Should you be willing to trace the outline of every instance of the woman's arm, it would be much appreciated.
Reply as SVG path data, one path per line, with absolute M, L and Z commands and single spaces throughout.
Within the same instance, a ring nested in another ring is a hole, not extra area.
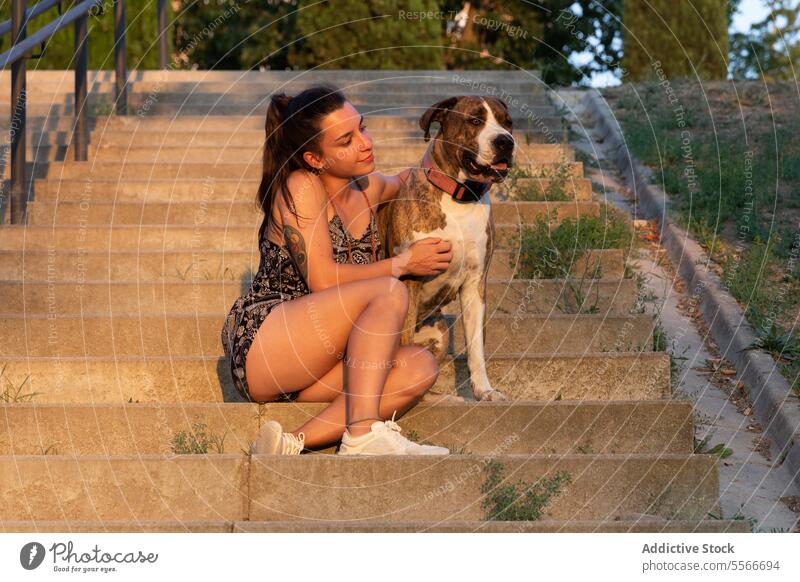
M 333 258 L 333 249 L 328 227 L 327 212 L 328 197 L 319 178 L 311 173 L 298 171 L 291 174 L 288 180 L 288 185 L 299 217 L 295 217 L 283 204 L 279 204 L 283 225 L 283 235 L 284 241 L 300 272 L 313 292 L 351 281 L 387 276 L 399 277 L 407 273 L 405 268 L 408 261 L 408 252 L 393 257 L 365 265 L 336 263 Z
M 398 255 L 387 259 L 379 260 L 373 263 L 365 264 L 352 264 L 346 263 L 342 264 L 332 261 L 331 271 L 333 275 L 329 281 L 323 288 L 341 284 L 346 282 L 385 276 L 393 276 L 398 278 L 406 274 L 405 265 L 405 255 Z

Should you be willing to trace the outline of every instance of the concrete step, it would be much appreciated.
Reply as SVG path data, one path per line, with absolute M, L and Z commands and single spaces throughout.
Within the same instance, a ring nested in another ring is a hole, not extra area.
M 626 313 L 633 309 L 636 303 L 638 289 L 635 279 L 541 279 L 499 280 L 489 281 L 487 285 L 487 313 L 502 313 L 511 315 L 525 313 Z M 454 301 L 444 309 L 445 313 L 460 313 L 458 302 Z
M 133 162 L 167 163 L 179 160 L 184 163 L 199 163 L 203 162 L 224 163 L 238 163 L 244 160 L 260 160 L 263 148 L 257 144 L 250 146 L 232 146 L 221 138 L 216 147 L 208 146 L 198 146 L 189 141 L 180 146 L 165 146 L 157 142 L 126 145 L 114 143 L 110 143 L 106 140 L 90 142 L 87 151 L 88 160 L 118 162 L 122 161 Z M 379 141 L 380 137 L 373 137 L 375 159 L 396 164 L 403 162 L 419 167 L 427 146 L 418 135 L 405 138 L 387 135 L 384 141 Z M 553 147 L 549 144 L 537 143 L 527 144 L 523 142 L 518 147 L 515 157 L 518 163 L 553 163 L 559 161 L 563 148 Z M 32 141 L 28 148 L 28 160 L 39 162 L 70 161 L 75 159 L 72 146 L 62 145 L 51 145 Z M 573 152 L 568 161 L 575 161 Z
M 446 71 L 434 69 L 324 69 L 283 71 L 275 70 L 250 70 L 246 71 L 221 69 L 207 70 L 172 70 L 168 71 L 151 69 L 152 70 L 137 70 L 134 75 L 132 70 L 128 76 L 129 82 L 162 81 L 181 82 L 220 81 L 241 82 L 289 81 L 295 79 L 319 81 L 338 79 L 358 80 L 375 79 L 384 79 L 445 78 L 466 79 L 481 78 L 478 71 Z M 540 73 L 535 69 L 515 69 L 479 71 L 485 73 L 487 79 L 537 79 Z M 66 83 L 75 78 L 75 72 L 70 70 L 37 69 L 30 72 L 31 80 L 52 82 L 59 81 Z M 89 69 L 86 74 L 88 80 L 98 82 L 111 82 L 116 78 L 112 70 Z M 11 77 L 8 71 L 3 71 L 0 77 L 3 81 L 9 81 Z
M 573 402 L 538 402 L 443 404 L 431 405 L 422 402 L 398 420 L 403 435 L 413 440 L 435 444 L 468 454 L 488 454 L 500 447 L 505 454 L 692 454 L 694 437 L 692 402 L 664 401 L 611 402 L 599 401 Z M 148 404 L 0 404 L 6 420 L 0 431 L 0 455 L 77 455 L 179 454 L 183 451 L 175 441 L 182 436 L 199 443 L 206 437 L 220 438 L 222 450 L 215 447 L 210 452 L 235 453 L 248 450 L 249 444 L 257 438 L 260 426 L 268 420 L 276 420 L 288 431 L 320 413 L 329 403 L 294 403 L 246 404 L 184 404 L 170 403 Z M 315 451 L 327 454 L 335 453 L 336 442 Z
M 666 519 L 704 520 L 709 512 L 720 515 L 717 455 L 658 454 L 589 455 L 577 454 L 553 455 L 504 454 L 479 455 L 354 457 L 320 454 L 293 456 L 271 455 L 248 456 L 240 454 L 88 456 L 48 455 L 0 457 L 0 513 L 4 521 L 109 519 L 114 520 L 290 520 L 301 523 L 305 520 L 479 520 L 490 516 L 481 506 L 485 496 L 481 491 L 494 465 L 502 470 L 501 478 L 533 483 L 559 474 L 565 479 L 541 513 L 545 519 L 568 520 L 611 520 L 630 512 L 648 513 Z
M 172 162 L 155 164 L 144 162 L 78 162 L 70 161 L 31 165 L 29 178 L 67 180 L 84 180 L 90 177 L 94 179 L 134 180 L 201 179 L 212 182 L 217 179 L 260 180 L 263 168 L 261 160 L 256 155 L 253 161 L 246 163 L 206 163 Z M 523 161 L 516 166 L 521 170 L 544 172 L 552 171 L 553 164 L 531 164 Z M 568 177 L 583 178 L 583 162 L 569 162 Z M 395 169 L 395 174 L 402 167 L 386 166 Z
M 536 69 L 453 71 L 434 69 L 327 69 L 282 71 L 238 70 L 167 70 L 130 70 L 126 84 L 131 87 L 139 87 L 148 84 L 150 89 L 157 88 L 161 89 L 182 84 L 187 86 L 182 89 L 195 90 L 215 84 L 221 84 L 226 92 L 243 86 L 266 87 L 272 86 L 281 87 L 293 83 L 300 88 L 316 83 L 337 83 L 343 88 L 347 82 L 363 87 L 371 87 L 378 84 L 405 85 L 423 83 L 427 86 L 434 82 L 454 84 L 476 91 L 484 84 L 526 83 L 544 86 Z M 75 70 L 63 70 L 31 69 L 28 73 L 28 82 L 31 90 L 35 87 L 45 91 L 47 87 L 60 88 L 69 91 L 75 88 Z M 104 92 L 111 93 L 116 79 L 113 70 L 88 70 L 86 76 L 90 87 L 103 87 Z M 10 86 L 11 79 L 10 71 L 0 71 L 0 87 Z
M 238 131 L 264 133 L 264 112 L 245 115 L 219 116 L 197 115 L 166 116 L 112 115 L 87 115 L 87 123 L 90 134 L 95 133 L 105 134 L 115 132 L 132 133 L 218 133 L 229 137 Z M 61 132 L 71 135 L 75 124 L 74 116 L 54 115 L 33 115 L 29 114 L 26 120 L 27 131 L 44 133 Z M 399 131 L 410 134 L 421 135 L 421 130 L 418 122 L 394 115 L 365 115 L 370 132 L 382 132 Z M 0 127 L 4 118 L 0 117 Z
M 89 143 L 101 148 L 130 148 L 135 152 L 136 148 L 163 149 L 187 149 L 202 152 L 204 159 L 215 159 L 219 156 L 234 156 L 233 161 L 240 161 L 243 155 L 250 157 L 253 151 L 263 147 L 264 129 L 242 129 L 231 127 L 217 131 L 181 131 L 171 129 L 167 131 L 149 131 L 146 126 L 131 130 L 96 129 L 90 133 Z M 393 159 L 400 152 L 412 150 L 421 156 L 428 144 L 422 141 L 422 130 L 418 127 L 414 130 L 391 130 L 373 129 L 371 122 L 368 127 L 378 159 Z M 539 161 L 556 161 L 565 157 L 571 161 L 575 159 L 574 150 L 565 144 L 527 143 L 525 128 L 520 128 L 513 132 L 518 144 L 526 153 L 526 157 L 534 157 Z M 60 159 L 75 159 L 66 156 L 67 148 L 72 142 L 72 131 L 37 130 L 29 133 L 26 142 L 30 160 L 34 151 L 42 152 L 49 148 L 59 147 Z
M 220 334 L 226 310 L 212 313 L 194 314 L 188 310 L 185 314 L 158 314 L 133 310 L 127 314 L 115 314 L 113 319 L 104 314 L 96 315 L 86 311 L 80 315 L 37 315 L 29 314 L 7 315 L 0 317 L 0 356 L 145 356 L 167 355 L 188 356 L 201 354 L 223 356 Z M 488 318 L 485 340 L 488 352 L 557 353 L 580 353 L 592 351 L 652 351 L 653 315 L 589 315 L 541 314 L 507 315 L 495 313 Z M 453 348 L 457 354 L 464 350 L 463 329 L 462 324 L 451 318 L 453 329 Z
M 345 96 L 359 110 L 366 104 L 380 104 L 428 106 L 454 95 L 474 95 L 484 97 L 497 97 L 504 100 L 510 108 L 538 115 L 540 111 L 552 115 L 555 109 L 540 86 L 528 83 L 493 85 L 476 90 L 450 83 L 412 83 L 393 82 L 373 85 L 339 85 Z M 217 104 L 240 107 L 245 114 L 265 112 L 272 94 L 284 92 L 293 96 L 310 85 L 303 83 L 288 87 L 272 85 L 246 84 L 224 88 L 218 86 L 218 90 L 202 85 L 184 88 L 177 86 L 162 88 L 156 91 L 147 91 L 145 86 L 134 86 L 128 93 L 129 115 L 149 116 L 158 105 L 168 105 L 184 109 L 199 105 L 207 106 Z M 73 113 L 74 92 L 48 91 L 42 86 L 38 92 L 29 88 L 28 110 L 69 107 L 69 113 Z M 103 114 L 110 114 L 115 100 L 113 92 L 103 93 L 92 90 L 87 95 L 88 107 L 106 109 Z
M 494 387 L 513 400 L 556 400 L 560 398 L 572 400 L 596 399 L 605 401 L 624 400 L 653 400 L 671 397 L 669 355 L 662 352 L 583 352 L 579 354 L 529 353 L 504 354 L 493 350 L 487 357 L 487 372 Z M 467 363 L 464 354 L 447 360 L 447 365 L 441 365 L 436 390 L 472 399 Z
M 29 401 L 43 403 L 212 402 L 246 402 L 233 387 L 228 359 L 221 356 L 60 356 L 56 357 L 4 356 L 0 358 L 4 378 L 22 395 L 34 394 Z M 567 354 L 498 353 L 494 350 L 486 356 L 487 372 L 495 388 L 502 391 L 512 400 L 657 400 L 671 397 L 669 355 L 662 352 L 618 352 Z M 441 363 L 434 390 L 471 399 L 468 368 L 465 357 L 448 357 Z
M 224 204 L 241 203 L 253 208 L 260 179 L 220 179 L 216 178 L 200 179 L 135 179 L 122 181 L 114 178 L 93 179 L 89 171 L 84 177 L 75 179 L 38 179 L 34 181 L 34 202 L 79 202 L 87 208 L 92 198 L 100 203 L 107 201 L 116 204 L 127 202 L 169 202 L 171 206 L 181 202 L 192 203 L 193 208 L 197 206 L 198 195 L 211 212 L 215 202 Z M 578 201 L 587 202 L 592 200 L 592 189 L 591 180 L 583 177 L 574 177 L 566 181 L 543 178 L 520 178 L 515 185 L 510 181 L 494 185 L 490 191 L 490 198 L 494 203 L 520 198 L 519 189 L 530 190 L 544 197 L 551 186 L 560 186 L 566 195 Z M 393 175 L 406 167 L 417 167 L 417 162 L 401 164 L 383 171 Z
M 229 134 L 235 131 L 264 131 L 265 112 L 240 112 L 229 115 L 188 114 L 161 116 L 153 115 L 144 117 L 136 115 L 92 115 L 87 119 L 89 130 L 103 132 L 107 131 L 188 132 L 222 132 Z M 424 110 L 417 113 L 408 113 L 404 115 L 390 115 L 361 111 L 370 131 L 393 131 L 414 132 L 420 136 L 419 118 Z M 73 116 L 57 112 L 50 112 L 46 115 L 30 114 L 25 121 L 28 131 L 55 131 L 72 132 L 75 122 Z M 525 132 L 529 130 L 529 126 L 536 126 L 538 119 L 524 117 L 523 122 L 514 124 L 515 131 Z M 559 132 L 549 143 L 558 143 L 562 141 L 562 136 Z M 541 128 L 530 127 L 531 135 L 540 133 Z M 2 125 L 3 117 L 0 117 L 0 127 L 8 127 L 8 122 Z
M 181 225 L 132 225 L 98 226 L 7 225 L 0 229 L 0 250 L 12 250 L 23 251 L 62 248 L 93 250 L 138 250 L 218 249 L 226 252 L 251 250 L 258 252 L 257 227 L 242 228 L 237 225 L 214 225 L 205 223 L 197 226 Z M 522 225 L 518 224 L 495 224 L 495 249 L 514 250 L 519 248 L 519 235 Z
M 128 116 L 142 117 L 166 114 L 177 115 L 199 115 L 206 110 L 215 115 L 244 115 L 265 114 L 273 91 L 260 89 L 253 91 L 224 93 L 205 91 L 192 93 L 160 92 L 156 94 L 134 93 L 128 95 Z M 391 88 L 351 92 L 344 90 L 345 97 L 361 114 L 410 114 L 421 116 L 427 108 L 451 96 L 467 94 L 492 97 L 492 90 L 475 93 L 444 85 L 433 89 L 419 85 L 416 91 L 391 92 Z M 527 116 L 538 119 L 560 118 L 555 107 L 543 92 L 533 89 L 526 91 L 519 92 L 495 91 L 496 95 L 505 101 L 513 117 L 523 119 Z M 28 113 L 33 116 L 48 116 L 56 114 L 75 116 L 74 96 L 69 94 L 37 93 L 30 96 L 26 104 Z M 87 97 L 87 115 L 104 116 L 113 114 L 114 95 L 89 93 Z M 4 114 L 11 112 L 10 101 L 6 101 L 1 108 Z
M 83 281 L 96 280 L 132 281 L 162 279 L 166 281 L 200 281 L 221 279 L 241 281 L 245 291 L 259 267 L 260 256 L 256 247 L 246 251 L 201 250 L 90 250 L 82 245 L 76 249 L 52 248 L 46 250 L 0 251 L 0 279 L 15 280 Z M 622 249 L 594 250 L 577 259 L 572 267 L 572 274 L 581 278 L 585 272 L 599 271 L 598 276 L 608 279 L 620 279 L 625 274 Z M 524 273 L 518 254 L 500 249 L 493 252 L 488 277 L 494 279 L 509 279 L 516 276 L 531 277 L 533 273 Z M 0 240 L 5 231 L 0 228 Z
M 571 264 L 571 275 L 580 278 L 591 277 L 611 279 L 619 279 L 625 277 L 625 261 L 622 249 L 595 249 L 577 256 Z M 536 277 L 536 273 L 526 267 L 518 252 L 500 249 L 494 251 L 489 272 L 489 278 L 520 278 L 524 279 Z
M 51 198 L 52 193 L 48 192 L 48 201 L 39 200 L 28 202 L 28 225 L 72 226 L 85 225 L 175 225 L 230 224 L 240 228 L 258 228 L 263 219 L 263 213 L 253 202 L 176 202 L 153 202 L 149 195 L 147 201 L 133 202 L 108 201 L 78 202 L 65 201 L 59 194 Z M 600 205 L 596 202 L 586 201 L 551 202 L 507 202 L 494 199 L 492 203 L 493 220 L 500 224 L 531 223 L 541 216 L 555 222 L 580 216 L 599 216 Z M 215 191 L 214 200 L 218 200 L 219 193 Z M 57 203 L 47 203 L 55 199 Z
M 109 314 L 124 313 L 140 310 L 156 313 L 192 310 L 227 309 L 242 292 L 243 282 L 230 280 L 202 281 L 166 281 L 160 280 L 129 282 L 118 281 L 27 281 L 0 281 L 0 315 L 57 313 L 62 314 L 78 314 L 84 311 Z M 634 279 L 532 280 L 489 280 L 487 286 L 487 308 L 489 313 L 576 312 L 582 306 L 584 312 L 593 310 L 623 312 L 630 310 L 635 305 L 637 289 Z M 456 313 L 460 310 L 457 299 L 448 305 L 449 312 Z
M 369 96 L 380 97 L 404 96 L 424 93 L 443 98 L 451 95 L 466 94 L 505 98 L 509 95 L 536 95 L 545 93 L 545 86 L 537 79 L 505 79 L 500 82 L 485 81 L 481 84 L 474 84 L 457 78 L 421 76 L 417 78 L 400 78 L 387 76 L 379 79 L 369 80 L 358 80 L 342 78 L 341 82 L 333 83 L 349 98 Z M 217 81 L 180 82 L 167 79 L 162 82 L 132 80 L 127 87 L 129 99 L 159 98 L 163 95 L 171 98 L 205 96 L 217 98 L 221 96 L 246 96 L 253 100 L 269 97 L 273 92 L 284 92 L 293 95 L 315 83 L 300 78 L 283 82 L 271 80 Z M 28 81 L 29 100 L 43 101 L 48 98 L 56 99 L 60 102 L 74 102 L 74 79 L 65 84 L 53 82 Z M 113 102 L 115 91 L 114 83 L 101 82 L 90 86 L 88 92 L 89 99 L 105 102 Z M 10 89 L 10 84 L 0 83 L 0 87 Z
M 138 91 L 128 96 L 128 103 L 139 110 L 152 111 L 153 106 L 166 104 L 183 108 L 201 105 L 206 106 L 219 105 L 244 107 L 246 111 L 260 112 L 265 111 L 270 97 L 276 90 L 256 89 L 241 92 L 234 87 L 229 91 L 213 91 L 201 86 L 194 91 L 186 92 L 170 89 L 161 91 L 156 95 Z M 386 86 L 366 86 L 354 91 L 341 87 L 345 96 L 359 111 L 365 105 L 388 108 L 399 106 L 427 107 L 451 96 L 468 94 L 486 97 L 500 96 L 500 91 L 491 88 L 475 91 L 449 84 L 438 84 L 430 88 L 423 83 L 418 84 L 415 91 L 406 88 L 402 91 L 395 91 L 403 83 L 394 83 Z M 502 97 L 512 111 L 519 111 L 523 106 L 527 112 L 535 106 L 545 114 L 552 115 L 555 109 L 542 89 L 534 85 L 518 86 L 503 90 Z M 74 105 L 74 95 L 52 96 L 40 94 L 40 98 L 34 100 L 33 104 L 46 104 Z M 110 95 L 90 96 L 89 103 L 113 103 Z M 286 90 L 277 88 L 278 92 Z
M 340 79 L 331 83 L 340 89 L 349 101 L 364 100 L 410 98 L 416 95 L 425 95 L 437 100 L 444 99 L 452 95 L 479 95 L 483 97 L 497 97 L 513 103 L 512 96 L 531 97 L 544 97 L 546 92 L 544 85 L 537 80 L 525 79 L 504 79 L 498 82 L 485 79 L 480 83 L 445 77 L 436 78 L 424 77 L 407 79 L 386 77 L 369 81 Z M 133 81 L 127 85 L 128 102 L 154 103 L 162 98 L 166 100 L 191 99 L 222 100 L 233 97 L 268 100 L 272 94 L 284 92 L 294 96 L 316 82 L 299 79 L 286 82 L 275 81 L 189 82 L 161 82 Z M 75 79 L 65 85 L 58 83 L 44 83 L 28 80 L 28 99 L 33 102 L 75 103 Z M 115 88 L 113 82 L 89 86 L 87 94 L 90 103 L 109 104 L 114 102 Z M 10 103 L 11 83 L 0 83 L 3 92 L 3 103 Z
M 150 103 L 129 99 L 129 116 L 149 116 L 166 118 L 206 116 L 231 117 L 261 114 L 263 120 L 266 110 L 266 99 L 247 99 L 241 104 L 231 103 L 231 100 L 203 102 L 199 100 L 185 102 L 162 102 L 159 98 Z M 395 116 L 401 119 L 416 123 L 429 107 L 441 100 L 446 95 L 433 95 L 424 101 L 420 101 L 415 104 L 398 104 L 393 100 L 353 104 L 359 113 L 368 116 L 378 115 Z M 561 117 L 555 114 L 554 109 L 545 115 L 535 117 L 531 114 L 526 115 L 522 109 L 508 107 L 514 126 L 536 134 L 557 134 L 560 138 L 564 130 Z M 76 109 L 73 103 L 55 103 L 47 102 L 28 104 L 26 113 L 36 117 L 74 117 Z M 548 101 L 546 96 L 533 96 L 526 99 L 525 105 L 546 112 Z M 87 113 L 96 116 L 111 114 L 111 100 L 106 104 L 89 104 Z M 5 102 L 0 108 L 0 116 L 10 119 L 13 109 Z
M 494 186 L 492 192 L 496 192 L 496 198 L 501 201 L 531 201 L 540 200 L 552 203 L 565 197 L 571 200 L 587 202 L 593 200 L 593 192 L 591 179 L 579 177 L 570 177 L 566 179 L 552 179 L 545 177 L 534 177 L 532 178 L 519 178 L 515 181 L 509 180 Z M 545 169 L 543 176 L 552 175 L 550 169 Z M 559 195 L 560 190 L 564 196 Z
M 495 312 L 488 319 L 485 342 L 487 352 L 500 351 L 505 352 L 509 351 L 527 353 L 581 353 L 586 351 L 601 352 L 621 351 L 635 352 L 652 350 L 655 319 L 651 314 L 518 314 L 508 315 Z M 452 344 L 456 354 L 465 351 L 463 321 L 454 321 Z
M 664 520 L 650 517 L 643 519 L 638 516 L 643 514 L 625 514 L 626 519 L 603 521 L 579 520 L 494 521 L 456 521 L 444 522 L 416 521 L 360 521 L 355 523 L 348 521 L 302 522 L 272 521 L 182 521 L 174 520 L 146 521 L 142 520 L 132 521 L 117 520 L 113 521 L 5 521 L 0 524 L 0 532 L 10 533 L 19 532 L 43 533 L 48 532 L 121 532 L 184 533 L 189 532 L 222 533 L 246 532 L 253 533 L 291 533 L 295 532 L 314 533 L 386 532 L 399 533 L 478 533 L 720 533 L 752 533 L 748 521 L 738 519 Z

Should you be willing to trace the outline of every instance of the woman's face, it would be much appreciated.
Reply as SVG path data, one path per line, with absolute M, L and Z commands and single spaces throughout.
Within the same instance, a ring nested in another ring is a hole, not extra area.
M 322 137 L 321 144 L 323 159 L 316 157 L 317 167 L 321 161 L 325 171 L 338 177 L 349 177 L 369 174 L 376 168 L 372 151 L 372 140 L 367 131 L 362 115 L 354 108 L 350 102 L 346 101 L 342 107 L 326 116 L 322 121 L 321 126 Z

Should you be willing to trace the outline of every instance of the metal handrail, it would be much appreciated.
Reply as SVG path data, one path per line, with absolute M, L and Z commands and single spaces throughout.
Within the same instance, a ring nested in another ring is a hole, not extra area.
M 104 0 L 83 0 L 85 1 L 74 7 L 62 15 L 59 19 L 52 21 L 21 42 L 15 43 L 12 48 L 0 55 L 0 67 L 4 68 L 9 65 L 24 57 L 31 49 L 45 41 L 80 18 L 85 18 L 89 10 L 96 5 L 102 5 Z M 31 17 L 26 15 L 25 21 L 29 21 Z
M 61 4 L 62 0 L 43 0 L 32 7 L 28 13 L 28 20 L 31 20 L 52 7 Z M 0 36 L 3 36 L 12 31 L 12 18 L 0 23 Z M 59 7 L 59 15 L 61 12 L 60 6 Z
M 10 63 L 12 70 L 11 162 L 10 214 L 12 224 L 24 223 L 26 219 L 28 182 L 26 178 L 26 104 L 27 100 L 26 79 L 26 60 L 32 57 L 27 53 L 41 42 L 44 48 L 46 41 L 59 31 L 74 23 L 75 79 L 75 121 L 72 134 L 72 145 L 76 161 L 88 161 L 88 128 L 86 111 L 88 55 L 88 31 L 87 14 L 96 6 L 102 8 L 106 0 L 85 0 L 43 27 L 27 38 L 27 24 L 30 19 L 57 5 L 61 8 L 59 0 L 44 0 L 28 11 L 26 6 L 27 0 L 12 0 L 12 17 L 9 22 L 12 35 L 12 47 L 0 55 L 0 65 L 5 69 Z M 115 58 L 116 92 L 115 107 L 118 113 L 127 114 L 125 39 L 124 0 L 115 0 Z M 9 21 L 0 23 L 0 35 L 6 34 Z

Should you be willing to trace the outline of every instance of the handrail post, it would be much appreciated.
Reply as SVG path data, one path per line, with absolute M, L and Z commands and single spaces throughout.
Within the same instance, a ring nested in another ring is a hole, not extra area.
M 126 48 L 126 33 L 125 0 L 115 0 L 114 26 L 115 36 L 115 111 L 116 115 L 127 115 L 127 71 Z
M 11 224 L 19 224 L 25 221 L 27 196 L 26 159 L 26 58 L 23 57 L 12 63 L 12 87 L 11 102 L 12 106 L 11 135 L 11 165 L 10 216 Z M 13 0 L 12 7 L 12 46 L 26 38 L 27 13 L 26 0 Z
M 158 12 L 157 23 L 159 39 L 159 68 L 162 70 L 166 69 L 167 65 L 167 59 L 168 47 L 166 30 L 167 32 L 167 19 L 166 0 L 158 0 L 157 8 Z
M 85 14 L 75 21 L 74 36 L 75 63 L 75 123 L 73 129 L 72 143 L 74 151 L 74 161 L 88 161 L 88 149 L 87 116 L 86 112 L 87 102 L 87 79 L 88 57 L 88 34 L 87 17 Z

